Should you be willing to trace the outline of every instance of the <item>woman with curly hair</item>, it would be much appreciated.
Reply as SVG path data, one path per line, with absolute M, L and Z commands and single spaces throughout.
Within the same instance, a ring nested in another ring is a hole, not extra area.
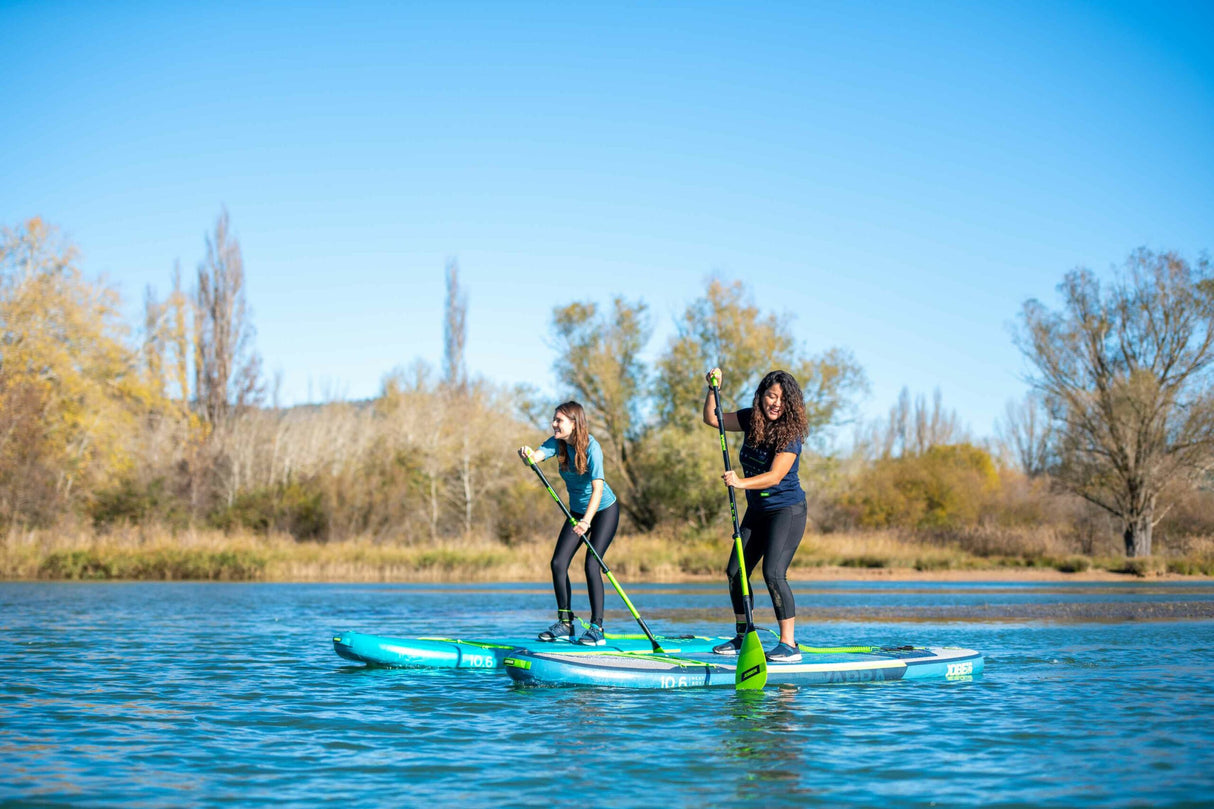
M 805 531 L 807 516 L 806 496 L 799 483 L 799 456 L 809 432 L 802 393 L 793 375 L 778 369 L 767 374 L 758 385 L 751 407 L 723 414 L 723 429 L 746 434 L 738 456 L 744 477 L 731 470 L 721 476 L 726 485 L 746 491 L 747 509 L 740 526 L 747 580 L 760 558 L 763 562 L 763 574 L 779 625 L 780 643 L 765 655 L 771 662 L 798 662 L 802 658 L 795 639 L 795 601 L 785 576 Z M 727 572 L 736 622 L 736 638 L 713 649 L 717 654 L 738 655 L 747 626 L 736 549 L 730 556 Z M 708 373 L 709 390 L 704 403 L 703 422 L 717 429 L 718 425 L 712 382 L 721 379 L 720 368 Z

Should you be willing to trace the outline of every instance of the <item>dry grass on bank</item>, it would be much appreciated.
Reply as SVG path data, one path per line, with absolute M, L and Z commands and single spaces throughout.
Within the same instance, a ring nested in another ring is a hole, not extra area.
M 509 546 L 484 538 L 447 539 L 406 544 L 358 540 L 325 544 L 296 541 L 285 535 L 267 537 L 196 529 L 175 534 L 163 530 L 134 527 L 99 535 L 85 528 L 72 531 L 11 531 L 0 538 L 0 580 L 140 580 L 438 582 L 547 581 L 552 538 L 545 537 Z M 1012 533 L 995 531 L 927 541 L 890 532 L 806 535 L 789 574 L 794 579 L 851 578 L 1017 578 L 1119 576 L 1214 575 L 1214 537 L 1190 538 L 1178 549 L 1161 548 L 1158 556 L 1129 560 L 1115 554 L 1088 556 L 1075 553 L 1057 533 L 1043 528 Z M 713 581 L 720 579 L 733 543 L 727 534 L 669 533 L 619 535 L 608 554 L 607 562 L 620 581 L 646 582 Z

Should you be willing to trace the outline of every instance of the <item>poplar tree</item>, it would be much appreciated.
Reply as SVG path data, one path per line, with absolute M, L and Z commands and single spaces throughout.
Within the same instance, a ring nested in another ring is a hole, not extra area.
M 264 394 L 260 358 L 253 347 L 255 335 L 246 301 L 243 259 L 239 242 L 231 232 L 228 212 L 224 207 L 216 222 L 214 234 L 206 237 L 206 258 L 198 266 L 194 302 L 195 308 L 194 353 L 195 396 L 206 421 L 212 425 L 224 423 L 232 411 L 260 403 Z

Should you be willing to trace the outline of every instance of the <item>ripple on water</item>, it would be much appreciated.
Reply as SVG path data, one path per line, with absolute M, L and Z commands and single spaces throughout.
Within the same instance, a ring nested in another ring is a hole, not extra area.
M 333 585 L 0 585 L 0 605 L 8 631 L 5 676 L 0 682 L 0 801 L 138 805 L 313 805 L 322 800 L 356 808 L 398 804 L 545 806 L 553 802 L 606 806 L 928 806 L 1174 806 L 1203 804 L 1212 787 L 1210 723 L 1199 720 L 1214 713 L 1214 621 L 1084 623 L 924 620 L 914 623 L 827 619 L 804 626 L 815 645 L 909 642 L 969 646 L 987 653 L 986 675 L 960 683 L 877 683 L 739 693 L 726 689 L 655 692 L 602 689 L 520 689 L 496 671 L 404 671 L 353 666 L 332 653 L 331 633 L 346 627 L 393 634 L 510 634 L 545 623 L 551 607 L 543 587 L 422 588 Z M 1194 590 L 1049 587 L 949 587 L 950 610 L 991 601 L 1028 605 L 1100 599 L 1194 601 Z M 706 632 L 728 623 L 728 609 L 712 587 L 655 587 L 638 595 L 658 605 L 646 618 L 658 630 Z M 943 598 L 929 586 L 848 584 L 806 596 L 852 606 L 931 607 Z M 609 619 L 629 620 L 609 595 Z

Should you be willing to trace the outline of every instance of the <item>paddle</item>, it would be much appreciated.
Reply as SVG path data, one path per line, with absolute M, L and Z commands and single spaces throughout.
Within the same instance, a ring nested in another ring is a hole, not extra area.
M 637 622 L 652 645 L 654 652 L 663 653 L 664 651 L 616 579 L 599 554 L 589 541 L 588 535 L 584 534 L 579 537 L 589 551 L 597 561 L 607 579 L 624 602 L 632 616 Z M 577 521 L 551 486 L 541 469 L 528 457 L 524 459 L 539 478 L 545 488 L 560 508 L 571 525 L 577 526 Z
M 754 625 L 747 571 L 745 563 L 734 489 L 731 485 L 728 489 L 733 526 L 735 550 L 740 570 L 741 585 L 746 623 L 746 627 L 736 669 L 735 680 L 736 689 L 763 689 L 767 679 L 767 666 L 763 647 Z M 720 402 L 719 381 L 715 375 L 711 381 L 725 470 L 729 472 L 731 468 L 723 421 L 723 414 Z

